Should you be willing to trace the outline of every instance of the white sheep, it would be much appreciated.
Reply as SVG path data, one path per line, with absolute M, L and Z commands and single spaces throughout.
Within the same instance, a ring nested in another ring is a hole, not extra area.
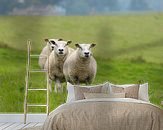
M 39 56 L 39 59 L 38 63 L 41 69 L 43 69 L 47 59 L 47 55 L 48 57 L 54 48 L 53 41 L 55 42 L 56 41 L 62 41 L 62 39 L 45 39 L 46 45 L 42 50 Z
M 90 84 L 92 83 L 96 75 L 97 67 L 96 61 L 92 55 L 91 48 L 95 46 L 95 44 L 75 44 L 77 48 L 66 60 L 63 67 L 63 72 L 67 81 L 73 84 L 77 84 L 81 83 Z
M 61 83 L 64 82 L 65 82 L 65 78 L 63 72 L 63 65 L 65 61 L 69 54 L 70 55 L 73 51 L 73 49 L 67 46 L 72 42 L 70 41 L 55 41 L 54 43 L 53 41 L 54 49 L 51 53 L 49 57 L 49 64 L 47 59 L 45 66 L 44 70 L 45 69 L 48 69 L 49 70 L 50 88 L 49 86 L 50 91 L 52 91 L 51 84 L 52 84 L 52 80 L 55 81 L 55 92 L 57 92 L 57 90 L 62 91 L 63 91 L 63 89 Z

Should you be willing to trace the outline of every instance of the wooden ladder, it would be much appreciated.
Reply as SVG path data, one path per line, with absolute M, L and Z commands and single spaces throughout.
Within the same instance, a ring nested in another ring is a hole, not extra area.
M 24 104 L 24 124 L 26 124 L 28 109 L 28 107 L 46 107 L 46 113 L 48 116 L 49 112 L 49 78 L 48 73 L 49 75 L 48 69 L 46 70 L 31 70 L 30 66 L 31 64 L 31 58 L 37 58 L 40 56 L 38 55 L 31 55 L 31 42 L 29 39 L 27 42 L 27 51 L 28 55 L 27 58 L 26 73 L 25 81 L 26 83 L 25 93 Z M 29 85 L 30 73 L 42 73 L 40 72 L 46 73 L 46 88 L 29 88 Z M 46 91 L 46 104 L 28 104 L 28 92 L 31 91 Z M 46 57 L 48 61 L 49 64 L 49 57 L 46 55 L 42 55 L 41 59 L 42 58 L 45 58 Z

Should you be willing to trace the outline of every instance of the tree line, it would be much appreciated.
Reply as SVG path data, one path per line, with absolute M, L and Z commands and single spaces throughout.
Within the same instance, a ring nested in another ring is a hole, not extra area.
M 112 11 L 121 11 L 124 6 L 124 5 L 126 1 L 124 0 L 124 3 L 121 2 L 119 2 L 123 0 L 0 0 L 0 14 L 7 14 L 7 13 L 12 11 L 15 8 L 26 8 L 31 6 L 38 7 L 42 7 L 48 5 L 57 5 L 62 7 L 66 10 L 66 14 L 68 15 L 72 15 L 75 14 L 84 15 L 94 13 L 106 13 Z M 151 0 L 130 0 L 129 3 L 129 4 L 126 10 L 133 11 L 139 11 L 146 10 L 150 10 L 149 4 Z M 157 0 L 158 3 L 159 0 Z
M 11 11 L 15 8 L 26 8 L 32 6 L 36 6 L 37 9 L 37 6 L 54 5 L 56 4 L 60 1 L 62 0 L 0 0 L 0 14 L 6 14 Z

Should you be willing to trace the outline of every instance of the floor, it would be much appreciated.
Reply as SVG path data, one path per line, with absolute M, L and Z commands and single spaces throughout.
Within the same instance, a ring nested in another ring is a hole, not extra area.
M 33 123 L 29 123 L 25 124 L 23 123 L 19 123 L 15 122 L 17 123 L 0 123 L 0 130 L 17 130 L 25 128 L 39 126 L 43 125 L 43 123 L 35 123 L 37 122 Z
M 24 122 L 24 114 L 16 114 L 9 113 L 5 114 L 0 114 L 0 130 L 17 130 L 30 127 L 34 127 L 43 125 L 43 123 L 45 120 L 47 116 L 46 114 L 27 114 L 27 122 L 26 124 L 22 123 Z

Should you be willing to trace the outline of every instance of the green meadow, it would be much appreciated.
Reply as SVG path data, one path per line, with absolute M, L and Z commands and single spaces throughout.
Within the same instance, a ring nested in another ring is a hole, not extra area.
M 163 30 L 163 14 L 159 13 L 153 14 L 141 14 L 106 16 L 52 16 L 0 16 L 0 112 L 16 112 L 20 113 L 23 112 L 23 108 L 25 85 L 25 81 L 27 57 L 26 44 L 29 38 L 32 42 L 32 54 L 39 54 L 41 50 L 45 45 L 44 40 L 46 38 L 62 38 L 66 40 L 73 40 L 71 47 L 75 48 L 74 43 L 96 43 L 97 45 L 93 50 L 98 66 L 97 75 L 93 84 L 104 83 L 102 82 L 109 81 L 116 84 L 121 84 L 138 83 L 138 81 L 149 82 L 149 93 L 151 102 L 161 107 L 160 102 L 163 101 L 163 36 L 162 38 Z M 64 83 L 64 93 L 50 93 L 50 112 L 59 105 L 65 102 L 67 94 L 66 91 L 66 86 Z M 38 88 L 42 88 L 46 87 L 46 79 L 44 74 L 31 74 L 30 87 Z M 46 92 L 30 92 L 28 98 L 30 103 L 38 103 L 43 104 L 46 100 Z M 44 112 L 45 108 L 29 108 L 29 112 Z M 32 59 L 32 68 L 38 69 L 38 59 Z

